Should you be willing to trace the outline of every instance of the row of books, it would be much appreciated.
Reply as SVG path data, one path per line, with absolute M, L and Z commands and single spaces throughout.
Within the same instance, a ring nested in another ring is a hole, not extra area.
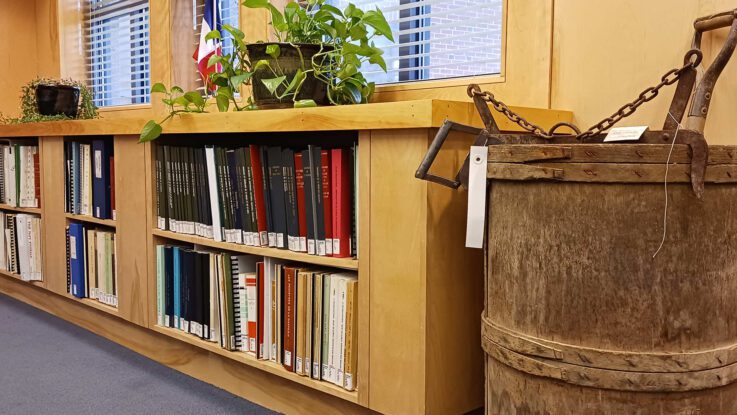
M 5 204 L 17 207 L 25 207 L 36 208 L 40 207 L 40 177 L 38 145 L 21 142 L 10 141 L 0 144 L 1 155 L 0 160 L 0 194 L 0 201 Z
M 19 275 L 26 281 L 43 281 L 41 240 L 42 236 L 41 229 L 41 218 L 35 215 L 0 212 L 0 243 L 3 247 L 0 257 L 0 269 Z
M 357 352 L 357 306 L 358 282 L 356 273 L 319 270 L 274 259 L 212 251 L 198 246 L 193 249 L 177 246 L 157 245 L 157 309 L 159 325 L 180 330 L 204 340 L 219 343 L 224 349 L 244 352 L 258 359 L 272 361 L 297 374 L 333 383 L 348 390 L 354 390 L 356 386 Z
M 104 139 L 94 139 L 92 140 L 73 140 L 65 141 L 64 153 L 65 163 L 65 194 L 66 212 L 75 214 L 92 216 L 102 219 L 115 219 L 114 164 L 114 148 L 112 140 Z
M 67 265 L 67 291 L 76 297 L 95 299 L 110 306 L 117 307 L 116 252 L 116 242 L 115 233 L 89 225 L 75 222 L 66 227 Z
M 158 145 L 156 149 L 155 173 L 156 177 L 158 228 L 181 233 L 192 234 L 221 241 L 257 246 L 266 246 L 324 256 L 351 257 L 357 254 L 356 147 L 326 149 L 315 146 L 304 148 L 287 148 L 253 145 L 235 148 L 211 146 L 197 147 Z

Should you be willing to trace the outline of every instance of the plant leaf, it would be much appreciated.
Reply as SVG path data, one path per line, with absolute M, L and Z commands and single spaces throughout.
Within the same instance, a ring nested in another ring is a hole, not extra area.
M 280 55 L 280 51 L 281 53 L 280 46 L 277 44 L 271 44 L 266 46 L 266 53 L 273 58 L 277 60 Z
M 185 98 L 196 105 L 196 106 L 201 108 L 205 106 L 205 101 L 199 92 L 192 91 L 184 94 Z
M 280 76 L 280 77 L 268 79 L 262 79 L 262 82 L 273 96 L 278 88 L 286 78 L 285 76 Z
M 300 88 L 301 88 L 303 82 L 306 77 L 306 74 L 300 69 L 298 69 L 294 76 L 292 80 L 289 84 L 285 92 L 286 93 L 290 93 L 288 92 L 295 91 L 295 92 Z
M 223 58 L 222 56 L 214 55 L 209 58 L 207 65 L 208 68 L 217 64 L 221 62 Z
M 171 91 L 171 93 L 184 93 L 184 91 L 181 87 L 177 86 L 172 86 Z
M 394 41 L 393 35 L 390 27 L 383 14 L 378 7 L 376 9 L 365 12 L 361 20 L 373 28 L 378 34 L 382 35 L 388 39 Z
M 151 91 L 152 95 L 154 93 L 167 93 L 167 89 L 163 83 L 157 83 L 152 86 Z M 177 87 L 172 87 L 172 92 L 174 92 L 174 88 L 176 88 Z
M 262 60 L 264 59 L 257 61 L 253 68 L 253 70 L 254 72 L 258 70 L 263 67 L 270 67 L 270 63 L 266 60 Z
M 225 95 L 223 94 L 217 94 L 215 98 L 219 112 L 227 112 L 229 108 L 230 99 Z
M 294 104 L 294 108 L 300 108 L 317 107 L 317 105 L 315 101 L 311 99 L 305 99 L 303 100 L 295 101 Z
M 154 140 L 160 136 L 162 132 L 162 128 L 160 124 L 157 123 L 153 120 L 149 120 L 144 126 L 141 132 L 139 139 L 139 143 L 143 143 L 148 142 Z
M 179 96 L 181 97 L 178 97 L 173 101 L 175 105 L 179 105 L 185 107 L 185 109 L 188 107 L 191 102 L 188 98 L 184 96 Z
M 360 104 L 362 101 L 363 96 L 362 95 L 361 91 L 355 85 L 351 83 L 344 83 L 343 85 L 345 89 L 349 94 L 349 95 L 353 101 L 354 104 Z
M 215 39 L 221 39 L 221 33 L 217 30 L 212 30 L 205 36 L 205 40 L 207 41 Z
M 252 73 L 251 72 L 247 72 L 242 74 L 230 77 L 230 81 L 231 87 L 235 89 L 238 89 L 242 83 L 249 81 L 252 75 Z

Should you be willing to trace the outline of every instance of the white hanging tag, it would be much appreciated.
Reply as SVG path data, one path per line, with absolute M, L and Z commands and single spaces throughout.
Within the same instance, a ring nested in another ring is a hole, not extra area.
M 484 146 L 472 146 L 470 152 L 468 198 L 467 230 L 466 239 L 466 247 L 473 248 L 482 248 L 483 244 L 486 209 L 485 205 L 486 199 L 487 173 L 487 165 L 488 147 Z
M 644 132 L 648 130 L 648 126 L 638 126 L 634 127 L 622 127 L 612 128 L 607 135 L 603 141 L 604 142 L 636 141 L 638 141 L 644 133 Z

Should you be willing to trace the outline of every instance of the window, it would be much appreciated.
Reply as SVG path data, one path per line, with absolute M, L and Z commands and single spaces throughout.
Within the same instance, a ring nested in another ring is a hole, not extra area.
M 219 6 L 221 21 L 222 25 L 229 25 L 239 29 L 239 12 L 240 0 L 213 0 L 219 2 Z M 212 0 L 192 0 L 194 9 L 193 35 L 194 33 L 193 53 L 199 44 L 201 27 L 204 13 L 204 2 Z M 223 36 L 222 47 L 222 52 L 224 56 L 233 52 L 233 41 L 231 35 L 226 31 L 222 30 L 221 35 Z M 196 69 L 196 65 L 193 65 L 193 70 L 196 74 L 196 89 L 204 91 L 204 87 L 198 71 Z
M 149 91 L 150 87 L 149 42 L 149 0 L 87 0 L 88 7 L 85 16 L 85 43 L 87 54 L 87 72 L 89 85 L 94 95 L 94 103 L 99 107 L 104 107 L 134 104 L 150 103 Z
M 384 49 L 388 72 L 384 74 L 379 67 L 372 65 L 363 68 L 369 79 L 380 84 L 492 74 L 500 74 L 501 64 L 503 0 L 331 0 L 332 4 L 343 10 L 351 1 L 364 10 L 380 8 L 394 31 L 395 45 L 388 42 L 377 42 L 377 46 Z

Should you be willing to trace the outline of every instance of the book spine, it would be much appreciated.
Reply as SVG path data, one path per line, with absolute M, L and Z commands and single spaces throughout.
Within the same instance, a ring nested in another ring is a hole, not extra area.
M 294 362 L 295 344 L 296 336 L 295 338 L 296 290 L 296 269 L 289 267 L 284 267 L 284 305 L 283 328 L 284 332 L 283 337 L 283 365 L 289 372 L 295 372 Z
M 259 245 L 264 246 L 268 246 L 268 234 L 267 213 L 265 204 L 264 187 L 264 175 L 263 166 L 261 158 L 261 153 L 258 146 L 253 145 L 249 146 L 250 156 L 253 178 L 253 192 L 257 225 L 257 230 L 259 238 Z
M 34 146 L 33 149 L 33 166 L 34 188 L 34 200 L 33 207 L 39 208 L 41 205 L 41 191 L 40 162 L 39 158 L 38 147 Z
M 156 277 L 157 285 L 157 290 L 156 294 L 157 298 L 157 325 L 164 326 L 164 317 L 165 313 L 164 306 L 164 280 L 165 276 L 164 267 L 164 245 L 156 245 L 156 265 L 157 273 Z
M 273 213 L 271 203 L 271 175 L 270 162 L 268 156 L 268 147 L 264 146 L 260 147 L 262 167 L 263 189 L 265 212 L 266 212 L 267 230 L 267 242 L 269 247 L 276 247 L 276 234 L 274 228 L 274 224 Z
M 330 352 L 329 348 L 331 331 L 331 321 L 330 317 L 331 313 L 331 307 L 333 306 L 331 289 L 333 277 L 329 274 L 323 274 L 323 291 L 322 314 L 322 334 L 321 357 L 321 379 L 326 380 L 330 380 L 329 373 L 329 360 Z
M 306 222 L 307 244 L 307 254 L 316 255 L 316 215 L 314 207 L 316 203 L 313 196 L 314 194 L 314 186 L 315 184 L 312 175 L 312 159 L 310 150 L 303 150 L 302 152 L 304 191 L 304 202 Z
M 264 270 L 264 262 L 257 262 L 257 269 L 256 277 L 258 305 L 257 306 L 257 358 L 261 360 L 269 360 L 269 354 L 267 346 L 267 327 L 269 320 L 267 317 L 267 307 L 271 308 L 268 296 L 270 288 L 270 284 L 267 288 L 266 278 Z
M 296 337 L 295 358 L 295 374 L 304 375 L 305 371 L 305 339 L 306 291 L 306 272 L 299 271 L 297 275 L 296 315 L 295 333 Z
M 318 147 L 311 147 L 310 152 L 311 177 L 312 183 L 313 215 L 315 230 L 316 255 L 326 256 L 325 237 L 325 224 L 324 217 L 325 211 L 323 205 L 323 183 L 321 163 L 321 149 Z
M 284 183 L 285 203 L 288 243 L 288 250 L 299 252 L 299 227 L 297 205 L 297 195 L 295 175 L 294 152 L 290 149 L 284 149 L 282 153 Z
M 333 197 L 333 256 L 338 257 L 351 257 L 350 243 L 351 235 L 351 206 L 353 199 L 351 192 L 350 164 L 348 150 L 346 149 L 333 149 L 331 162 L 333 171 L 332 179 Z
M 258 336 L 258 320 L 259 316 L 258 311 L 259 302 L 258 289 L 258 280 L 257 273 L 247 273 L 245 281 L 246 285 L 247 313 L 248 341 L 244 348 L 248 353 L 258 358 L 258 345 L 259 341 Z
M 248 214 L 246 219 L 249 223 L 250 232 L 249 239 L 249 244 L 252 246 L 261 246 L 255 197 L 256 193 L 254 182 L 254 175 L 253 162 L 251 156 L 250 148 L 243 148 L 242 150 L 245 167 L 245 189 L 247 209 Z
M 257 246 L 254 242 L 254 236 L 257 232 L 254 228 L 254 224 L 252 221 L 252 201 L 253 193 L 251 181 L 250 160 L 250 152 L 248 148 L 240 148 L 236 151 L 238 156 L 239 190 L 242 204 L 241 209 L 243 228 L 243 241 L 246 245 L 253 246 Z
M 351 391 L 355 390 L 355 385 L 357 362 L 357 311 L 356 313 L 358 290 L 358 284 L 356 280 L 352 280 L 347 282 L 346 299 L 346 318 L 344 360 L 344 380 L 343 387 L 347 390 Z
M 322 189 L 323 206 L 324 212 L 323 218 L 324 222 L 325 242 L 325 256 L 332 256 L 333 252 L 332 243 L 333 245 L 332 200 L 332 190 L 331 163 L 330 159 L 331 154 L 330 150 L 321 150 L 321 167 Z
M 270 189 L 272 222 L 274 231 L 274 246 L 281 249 L 286 248 L 287 232 L 287 224 L 285 202 L 284 179 L 282 159 L 282 150 L 278 147 L 268 147 L 268 154 L 270 185 Z M 272 246 L 271 239 L 269 245 Z
M 214 240 L 221 242 L 223 241 L 223 231 L 221 222 L 219 204 L 220 206 L 218 188 L 217 169 L 215 161 L 215 153 L 213 147 L 208 147 L 205 149 L 207 168 L 208 187 L 210 203 L 210 209 L 212 220 L 212 228 Z
M 312 378 L 319 380 L 321 371 L 322 340 L 323 332 L 322 320 L 323 294 L 323 274 L 319 273 L 314 273 L 313 290 L 313 312 L 312 316 L 313 320 L 313 333 L 312 337 L 313 341 L 312 352 Z
M 296 199 L 298 218 L 298 252 L 307 252 L 307 217 L 305 204 L 306 200 L 305 195 L 305 187 L 304 170 L 303 155 L 300 151 L 294 154 L 294 170 L 296 190 Z
M 115 181 L 115 168 L 114 155 L 109 156 L 109 170 L 110 174 L 109 175 L 110 183 L 109 187 L 110 207 L 110 215 L 113 220 L 116 220 L 117 216 L 116 217 Z
M 303 374 L 308 377 L 311 377 L 312 373 L 312 346 L 313 324 L 313 301 L 314 297 L 313 286 L 313 272 L 306 272 L 305 298 L 304 317 L 304 345 L 305 343 Z
M 71 254 L 70 237 L 70 233 L 69 226 L 65 226 L 66 246 L 66 273 L 67 293 L 72 294 L 72 290 L 71 267 Z M 5 238 L 5 227 L 3 222 L 3 233 L 2 237 Z M 4 251 L 4 253 L 7 258 L 7 251 Z M 2 269 L 8 269 L 7 265 Z M 4 222 L 4 216 L 3 219 Z

